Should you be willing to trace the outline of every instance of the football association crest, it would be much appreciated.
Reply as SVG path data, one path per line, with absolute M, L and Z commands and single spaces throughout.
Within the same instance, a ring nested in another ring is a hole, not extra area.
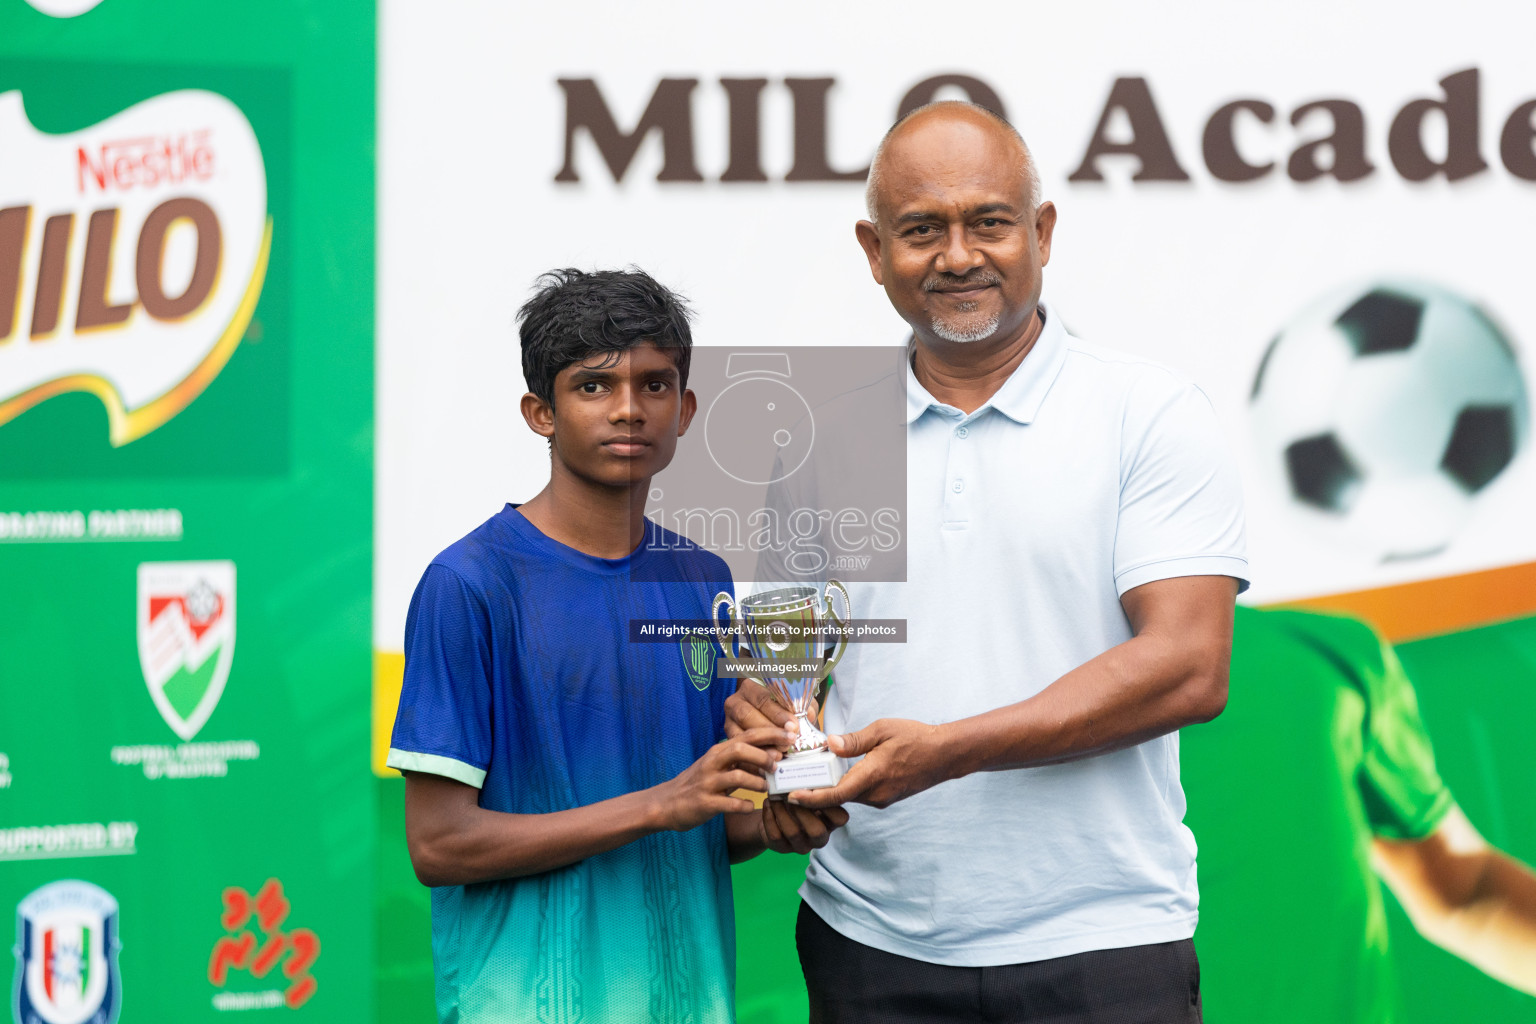
M 16 1020 L 28 1024 L 112 1024 L 117 1020 L 122 999 L 118 963 L 118 903 L 110 893 L 86 881 L 69 880 L 50 883 L 27 895 L 18 906 L 17 968 L 13 1004 Z
M 229 561 L 142 563 L 138 569 L 137 610 L 137 635 L 140 663 L 150 694 L 165 721 L 182 740 L 191 740 L 204 725 L 220 699 L 232 665 L 236 633 L 235 596 L 235 564 Z

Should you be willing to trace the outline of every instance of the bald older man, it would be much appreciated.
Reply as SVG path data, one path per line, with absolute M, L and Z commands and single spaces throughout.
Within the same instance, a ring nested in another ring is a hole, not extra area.
M 848 824 L 812 853 L 796 935 L 815 1021 L 1199 1021 L 1194 838 L 1184 824 L 1176 730 L 1214 717 L 1224 708 L 1235 595 L 1246 585 L 1241 496 L 1207 398 L 1163 367 L 1076 340 L 1040 298 L 1058 213 L 1039 197 L 1038 177 L 1026 144 L 1004 119 L 971 104 L 938 103 L 916 111 L 890 129 L 871 166 L 867 219 L 855 228 L 873 276 L 914 334 L 907 379 L 909 525 L 907 582 L 851 586 L 859 617 L 907 619 L 907 645 L 852 645 L 824 710 L 834 752 L 856 761 L 836 788 L 791 794 L 805 808 L 854 804 Z M 746 686 L 728 704 L 733 730 L 786 719 L 760 687 Z

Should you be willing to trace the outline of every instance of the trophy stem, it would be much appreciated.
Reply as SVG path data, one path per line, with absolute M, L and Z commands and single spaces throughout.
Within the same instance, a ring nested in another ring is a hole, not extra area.
M 795 754 L 825 750 L 828 746 L 828 737 L 809 717 L 808 711 L 802 710 L 797 712 L 796 718 L 798 727 L 797 737 L 791 748 L 791 753 Z
M 843 773 L 839 759 L 827 748 L 828 736 L 812 722 L 807 711 L 799 711 L 796 716 L 800 732 L 790 751 L 767 776 L 769 797 L 781 797 L 796 790 L 835 787 Z

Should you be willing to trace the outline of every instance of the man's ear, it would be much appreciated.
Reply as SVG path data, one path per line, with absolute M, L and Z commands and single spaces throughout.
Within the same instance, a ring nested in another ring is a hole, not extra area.
M 682 396 L 680 410 L 678 433 L 679 437 L 683 436 L 686 432 L 697 411 L 697 399 L 695 393 L 690 389 L 685 389 Z
M 866 255 L 874 281 L 883 286 L 881 259 L 882 248 L 877 228 L 872 221 L 862 220 L 855 224 L 856 237 Z
M 1042 203 L 1036 211 L 1035 224 L 1037 243 L 1041 266 L 1047 265 L 1050 257 L 1053 233 L 1057 218 L 1057 210 L 1052 202 L 1047 201 Z
M 551 405 L 538 396 L 530 392 L 523 396 L 520 403 L 520 410 L 530 429 L 544 438 L 552 438 L 555 429 L 553 409 Z

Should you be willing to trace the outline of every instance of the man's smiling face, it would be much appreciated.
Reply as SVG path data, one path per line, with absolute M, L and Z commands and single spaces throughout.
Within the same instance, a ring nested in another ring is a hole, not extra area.
M 858 233 L 876 280 L 883 285 L 891 302 L 923 342 L 961 344 L 988 340 L 1002 345 L 1020 335 L 1034 313 L 1040 294 L 1043 265 L 1048 261 L 1055 211 L 1049 202 L 1033 208 L 1024 148 L 1007 128 L 979 112 L 962 107 L 945 106 L 921 112 L 897 129 L 882 153 L 875 198 L 879 225 L 860 221 Z

